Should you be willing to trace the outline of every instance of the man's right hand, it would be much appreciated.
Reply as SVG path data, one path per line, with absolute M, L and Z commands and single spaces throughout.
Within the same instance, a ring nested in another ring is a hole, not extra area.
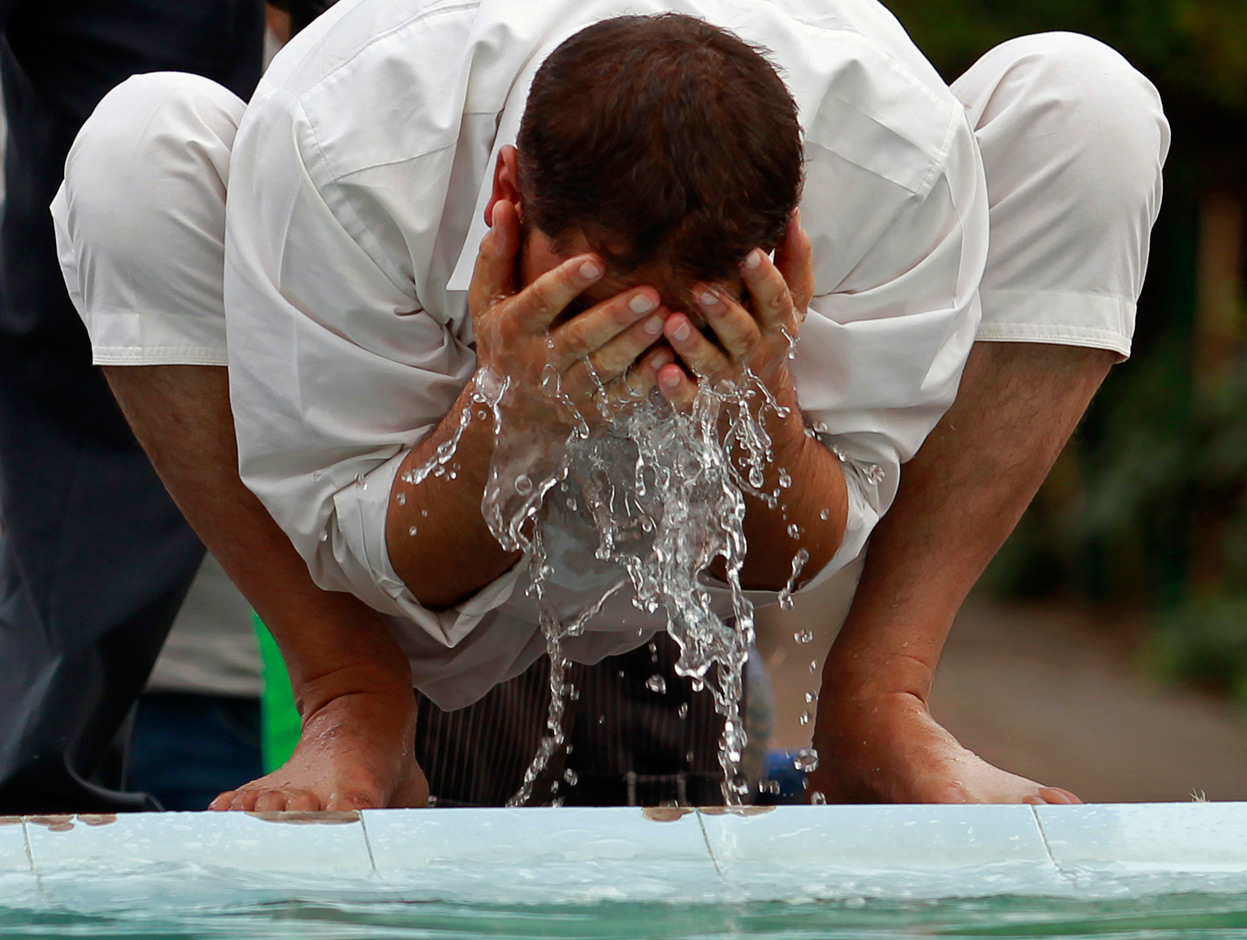
M 545 271 L 526 286 L 516 285 L 517 258 L 521 247 L 519 219 L 515 205 L 503 199 L 494 204 L 491 229 L 482 243 L 468 296 L 479 365 L 500 380 L 510 379 L 513 395 L 508 397 L 509 411 L 531 432 L 547 428 L 565 440 L 567 430 L 583 421 L 596 424 L 604 410 L 647 395 L 654 388 L 656 371 L 674 358 L 662 343 L 663 319 L 659 292 L 648 286 L 629 287 L 571 317 L 563 316 L 580 295 L 604 278 L 604 261 L 593 253 L 578 254 Z

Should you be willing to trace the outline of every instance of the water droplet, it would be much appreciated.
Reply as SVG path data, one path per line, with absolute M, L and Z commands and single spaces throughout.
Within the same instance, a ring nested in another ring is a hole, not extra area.
M 514 481 L 514 488 L 517 494 L 522 495 L 527 495 L 532 492 L 533 488 L 532 480 L 525 474 L 519 474 Z
M 579 700 L 581 696 L 579 688 L 571 685 L 567 690 L 567 694 L 570 701 L 574 702 Z M 568 749 L 570 753 L 570 747 Z
M 693 764 L 695 757 L 694 751 L 690 749 L 685 754 L 686 761 L 689 765 Z
M 829 520 L 830 513 L 830 509 L 824 508 L 819 515 L 820 520 L 825 521 Z
M 802 532 L 801 528 L 796 523 L 792 523 L 787 528 L 787 533 L 789 537 L 795 540 L 800 539 Z
M 797 752 L 794 762 L 794 768 L 805 773 L 810 773 L 816 770 L 818 766 L 818 755 L 816 750 L 812 748 L 803 748 Z
M 329 536 L 328 531 L 322 530 L 319 534 L 318 538 L 321 543 L 328 541 Z
M 863 469 L 863 475 L 867 482 L 873 485 L 879 485 L 886 477 L 886 472 L 880 465 L 872 464 Z
M 680 705 L 677 712 L 679 719 L 687 719 L 689 712 L 689 704 L 686 702 Z
M 415 525 L 411 525 L 408 530 L 409 536 L 414 537 L 417 533 L 417 528 Z
M 809 724 L 811 720 L 810 712 L 806 711 L 800 717 L 799 721 L 800 725 L 804 726 Z
M 800 644 L 806 644 L 812 642 L 814 638 L 814 632 L 808 629 L 796 632 L 793 635 L 795 641 Z
M 355 481 L 356 486 L 362 489 L 366 489 L 367 484 L 365 480 L 362 475 L 357 474 Z
M 396 500 L 399 505 L 405 505 L 407 501 L 407 495 L 403 492 L 399 492 L 396 496 Z
M 578 781 L 578 774 L 573 770 L 569 768 L 564 771 L 563 779 L 571 786 L 575 786 Z
M 778 483 L 781 488 L 789 488 L 792 484 L 792 478 L 789 472 L 785 469 L 780 469 L 778 476 Z
M 816 805 L 823 805 L 827 802 L 824 794 L 820 791 L 812 791 L 809 796 L 810 803 Z M 853 905 L 857 907 L 861 905 Z
M 567 507 L 569 511 L 574 512 L 578 511 L 579 506 L 577 500 L 573 497 L 569 496 L 566 501 Z
M 818 661 L 815 659 L 810 661 L 809 670 L 810 674 L 815 674 L 818 670 Z
M 650 691 L 661 694 L 666 692 L 666 683 L 664 678 L 660 675 L 653 675 L 647 680 L 646 685 Z
M 599 715 L 597 721 L 598 725 L 603 725 L 606 723 L 606 719 L 605 715 Z
M 817 699 L 817 693 L 809 691 L 804 693 L 804 701 L 808 704 L 814 703 Z

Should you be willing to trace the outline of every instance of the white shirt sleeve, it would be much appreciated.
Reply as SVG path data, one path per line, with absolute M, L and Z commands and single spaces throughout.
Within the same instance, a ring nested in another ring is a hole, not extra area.
M 239 446 L 241 476 L 287 534 L 321 588 L 351 592 L 381 612 L 410 619 L 439 641 L 451 646 L 509 595 L 516 574 L 511 571 L 458 608 L 437 612 L 423 609 L 392 568 L 384 538 L 391 484 L 405 453 L 437 425 L 475 369 L 475 355 L 446 321 L 423 311 L 411 277 L 395 263 L 395 252 L 379 245 L 388 228 L 378 220 L 364 220 L 325 160 L 321 144 L 297 100 L 279 89 L 256 98 L 246 114 L 234 151 L 228 199 L 225 289 L 231 394 Z M 417 194 L 412 194 L 411 219 L 391 218 L 389 232 L 407 225 L 416 237 L 430 225 Z M 444 150 L 426 156 L 431 177 L 445 177 Z
M 979 319 L 978 287 L 987 255 L 987 196 L 980 158 L 970 127 L 960 109 L 944 109 L 948 121 L 942 144 L 926 162 L 895 159 L 911 146 L 854 136 L 855 151 L 819 136 L 827 122 L 814 121 L 807 142 L 807 178 L 801 213 L 813 240 L 818 288 L 835 285 L 813 299 L 800 335 L 793 370 L 801 406 L 808 423 L 840 457 L 848 486 L 849 514 L 841 549 L 811 586 L 855 559 L 896 494 L 901 464 L 910 458 L 953 401 Z M 842 115 L 833 115 L 833 125 L 846 123 Z

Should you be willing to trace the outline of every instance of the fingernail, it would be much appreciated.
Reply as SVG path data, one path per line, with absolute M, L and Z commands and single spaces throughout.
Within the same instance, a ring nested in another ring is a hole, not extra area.
M 689 322 L 685 321 L 680 323 L 673 329 L 672 334 L 673 338 L 682 342 L 688 339 L 691 334 L 691 328 Z
M 644 331 L 650 335 L 657 335 L 661 333 L 663 328 L 664 322 L 661 317 L 655 315 L 644 321 L 643 326 Z
M 592 261 L 584 261 L 579 268 L 579 273 L 581 277 L 587 280 L 595 279 L 603 273 L 602 268 L 596 263 Z
M 660 376 L 660 381 L 662 385 L 669 388 L 673 388 L 679 385 L 681 377 L 679 373 L 673 370 L 671 370 Z
M 636 313 L 641 314 L 649 312 L 653 310 L 657 307 L 657 302 L 647 294 L 641 293 L 635 295 L 630 299 L 629 304 L 630 308 Z
M 670 351 L 663 347 L 654 353 L 650 361 L 650 365 L 656 372 L 666 365 L 674 361 L 674 357 Z
M 743 263 L 743 267 L 748 270 L 756 269 L 762 262 L 763 254 L 760 249 L 756 248 L 749 253 Z
M 715 307 L 718 303 L 718 296 L 714 291 L 708 288 L 704 288 L 699 293 L 697 299 L 699 304 L 704 307 L 709 308 Z

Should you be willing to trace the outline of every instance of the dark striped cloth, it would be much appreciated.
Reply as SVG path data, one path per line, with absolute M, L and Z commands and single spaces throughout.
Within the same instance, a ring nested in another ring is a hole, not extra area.
M 709 691 L 693 692 L 691 681 L 674 674 L 679 649 L 664 632 L 649 644 L 594 665 L 570 664 L 567 677 L 578 694 L 567 701 L 564 725 L 567 744 L 556 753 L 534 787 L 530 805 L 542 805 L 560 797 L 566 805 L 719 805 L 723 803 L 718 755 L 723 723 Z M 519 677 L 499 685 L 474 705 L 452 712 L 443 711 L 420 694 L 416 755 L 428 778 L 436 806 L 502 806 L 518 789 L 545 732 L 549 699 L 549 658 L 543 657 Z M 648 684 L 654 675 L 662 677 L 666 691 L 656 693 Z

